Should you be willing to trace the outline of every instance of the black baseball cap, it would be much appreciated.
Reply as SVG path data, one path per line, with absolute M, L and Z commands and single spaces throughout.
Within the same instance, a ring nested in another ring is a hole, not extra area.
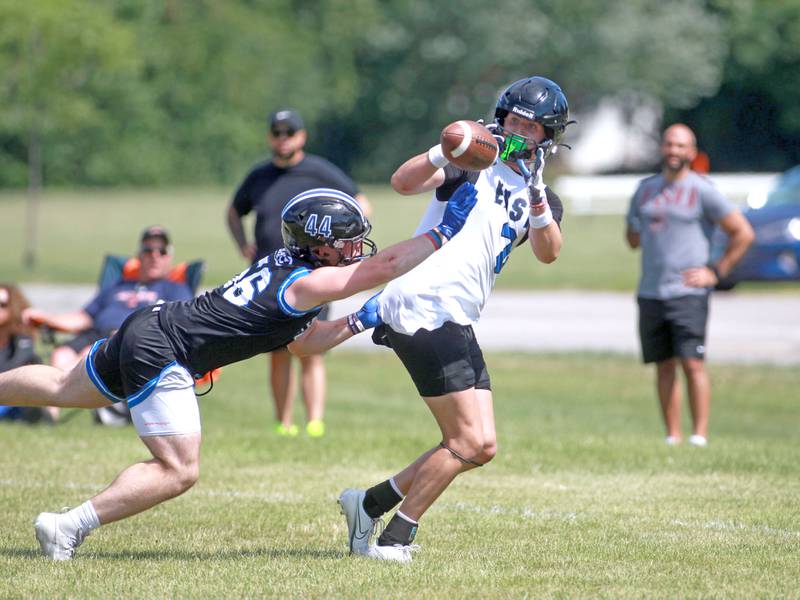
M 290 130 L 295 131 L 304 130 L 304 123 L 299 113 L 292 109 L 279 109 L 270 114 L 269 119 L 269 127 L 272 132 L 279 126 L 283 126 Z
M 142 233 L 140 239 L 140 244 L 145 242 L 147 240 L 155 238 L 160 238 L 168 246 L 170 243 L 170 239 L 168 231 L 163 227 L 159 225 L 153 225 L 146 228 Z

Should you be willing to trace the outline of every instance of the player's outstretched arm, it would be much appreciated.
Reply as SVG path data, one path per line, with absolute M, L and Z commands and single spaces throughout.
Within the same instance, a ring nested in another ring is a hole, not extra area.
M 528 183 L 528 189 L 530 204 L 529 229 L 530 227 L 529 239 L 533 253 L 540 262 L 551 263 L 557 259 L 561 249 L 562 243 L 561 231 L 554 218 L 546 196 L 545 184 L 543 183 L 544 153 L 541 148 L 537 150 L 534 172 Z
M 391 177 L 391 184 L 393 189 L 401 195 L 412 195 L 432 190 L 441 185 L 445 179 L 443 168 L 448 162 L 442 154 L 440 144 L 427 152 L 417 155 L 409 159 L 398 168 Z
M 396 244 L 361 262 L 344 267 L 324 267 L 316 269 L 310 274 L 297 280 L 287 288 L 284 297 L 289 304 L 299 310 L 309 310 L 324 303 L 348 297 L 383 284 L 406 273 L 418 265 L 460 231 L 477 200 L 477 193 L 473 185 L 465 182 L 451 197 L 440 224 L 422 235 Z M 376 325 L 379 321 L 375 310 L 374 320 L 359 318 L 355 321 L 349 317 L 326 323 L 316 322 L 289 346 L 290 351 L 298 355 L 314 354 L 327 350 L 365 329 Z M 363 316 L 363 312 L 353 314 Z
M 382 322 L 379 313 L 379 306 L 378 299 L 380 292 L 373 296 L 364 304 L 360 310 L 334 321 L 325 321 L 315 320 L 305 332 L 288 345 L 289 351 L 298 356 L 305 356 L 319 354 L 338 345 L 353 336 L 368 329 L 374 328 Z
M 422 235 L 393 245 L 364 260 L 345 267 L 324 267 L 316 269 L 310 274 L 295 281 L 285 292 L 285 300 L 298 310 L 308 310 L 325 303 L 352 296 L 357 293 L 377 287 L 406 273 L 418 265 L 460 231 L 477 200 L 477 192 L 472 184 L 464 183 L 453 195 L 447 205 L 440 224 Z

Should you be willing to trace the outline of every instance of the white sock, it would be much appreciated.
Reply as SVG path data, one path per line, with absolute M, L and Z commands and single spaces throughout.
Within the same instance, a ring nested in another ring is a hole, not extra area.
M 389 482 L 394 491 L 401 497 L 401 499 L 405 497 L 405 496 L 401 491 L 397 485 L 393 477 L 389 478 Z
M 87 500 L 86 502 L 72 509 L 66 513 L 78 529 L 82 530 L 86 535 L 101 525 L 101 524 L 91 501 Z
M 418 522 L 409 517 L 400 511 L 398 510 L 396 513 L 399 517 L 413 525 L 418 525 Z

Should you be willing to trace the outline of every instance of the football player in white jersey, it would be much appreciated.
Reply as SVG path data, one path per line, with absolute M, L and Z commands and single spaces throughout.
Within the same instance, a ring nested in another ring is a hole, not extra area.
M 387 285 L 380 297 L 380 315 L 384 324 L 375 332 L 375 342 L 388 344 L 401 360 L 440 427 L 442 440 L 397 474 L 367 490 L 346 489 L 338 499 L 347 520 L 351 554 L 409 563 L 419 519 L 459 473 L 487 464 L 496 454 L 496 438 L 490 378 L 473 330 L 498 275 L 516 246 L 529 245 L 537 259 L 545 264 L 557 260 L 562 243 L 560 224 L 563 208 L 561 201 L 541 180 L 545 159 L 556 151 L 568 121 L 568 102 L 559 85 L 544 77 L 530 77 L 512 83 L 498 98 L 492 129 L 502 147 L 498 158 L 490 168 L 475 172 L 464 171 L 447 162 L 439 145 L 408 160 L 392 175 L 392 188 L 404 195 L 435 191 L 419 229 L 425 232 L 427 223 L 438 221 L 451 195 L 465 180 L 475 184 L 479 198 L 460 235 L 418 267 Z M 376 520 L 400 503 L 399 508 L 374 544 L 370 542 Z

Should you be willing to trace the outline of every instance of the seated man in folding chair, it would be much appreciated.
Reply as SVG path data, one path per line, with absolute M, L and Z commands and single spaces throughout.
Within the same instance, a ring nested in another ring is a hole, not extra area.
M 54 348 L 49 362 L 53 366 L 68 371 L 86 355 L 95 341 L 108 337 L 117 329 L 129 315 L 139 308 L 155 304 L 160 301 L 187 300 L 194 296 L 192 287 L 184 282 L 171 280 L 170 275 L 173 271 L 173 250 L 167 230 L 160 226 L 154 225 L 145 229 L 141 235 L 137 258 L 120 267 L 121 272 L 119 278 L 104 286 L 105 273 L 101 278 L 101 288 L 95 297 L 81 310 L 58 314 L 51 314 L 32 308 L 26 309 L 23 314 L 24 322 L 34 325 L 49 327 L 57 331 L 76 334 L 72 339 Z M 130 414 L 126 405 L 120 402 L 110 407 L 97 409 L 94 416 L 98 422 L 109 425 L 122 425 L 130 423 Z M 53 420 L 57 420 L 59 409 L 55 407 L 47 407 Z

